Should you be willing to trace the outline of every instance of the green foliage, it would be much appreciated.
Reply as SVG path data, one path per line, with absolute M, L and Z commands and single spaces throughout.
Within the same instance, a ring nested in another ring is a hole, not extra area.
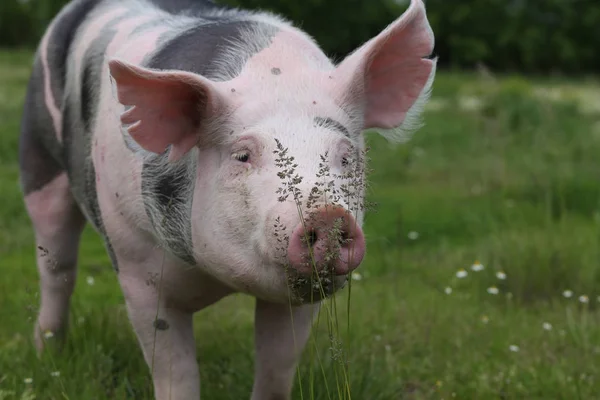
M 439 73 L 424 118 L 425 125 L 408 144 L 394 148 L 375 135 L 369 135 L 371 173 L 368 198 L 379 206 L 367 216 L 365 226 L 368 254 L 348 288 L 335 297 L 342 339 L 348 362 L 348 378 L 353 399 L 381 400 L 454 398 L 555 399 L 597 398 L 600 375 L 600 245 L 600 195 L 597 160 L 600 153 L 600 84 L 594 81 L 572 82 L 446 73 Z M 151 399 L 151 380 L 125 311 L 121 291 L 101 241 L 89 226 L 82 239 L 78 280 L 72 306 L 69 341 L 62 355 L 36 358 L 31 339 L 39 298 L 33 234 L 18 187 L 17 148 L 19 123 L 31 53 L 0 53 L 0 272 L 0 399 Z M 248 398 L 252 385 L 253 301 L 242 295 L 229 298 L 197 314 L 195 326 L 204 397 L 218 400 Z M 323 316 L 307 347 L 295 385 L 294 399 L 337 399 L 335 369 L 328 329 Z M 475 259 L 482 263 L 484 270 L 474 270 Z
M 600 64 L 600 32 L 597 28 L 600 23 L 600 3 L 590 0 L 567 1 L 561 0 L 528 1 L 522 0 L 469 0 L 463 1 L 425 0 L 428 16 L 436 37 L 436 53 L 440 58 L 440 65 L 456 67 L 471 67 L 480 62 L 496 70 L 550 71 L 560 70 L 568 72 L 597 71 Z M 312 0 L 308 2 L 297 2 L 293 0 L 224 0 L 236 5 L 265 8 L 279 12 L 296 22 L 317 39 L 328 53 L 343 56 L 376 34 L 405 10 L 410 0 Z
M 0 3 L 0 46 L 11 47 L 28 47 L 35 46 L 42 36 L 48 24 L 51 20 L 60 10 L 63 5 L 68 2 L 64 0 L 2 0 Z
M 592 0 L 551 0 L 537 1 L 515 0 L 467 0 L 463 1 L 425 0 L 428 16 L 436 36 L 436 52 L 441 66 L 454 67 L 475 67 L 479 62 L 495 70 L 515 70 L 533 72 L 552 72 L 559 71 L 571 73 L 597 71 L 600 66 L 600 2 Z M 317 40 L 328 54 L 338 60 L 376 34 L 405 10 L 410 0 L 309 0 L 301 2 L 294 0 L 217 0 L 217 2 L 254 9 L 260 8 L 280 13 L 304 29 Z M 66 0 L 1 0 L 0 5 L 0 46 L 35 46 L 47 25 Z

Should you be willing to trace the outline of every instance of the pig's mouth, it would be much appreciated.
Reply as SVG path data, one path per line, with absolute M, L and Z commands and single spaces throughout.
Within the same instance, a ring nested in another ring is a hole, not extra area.
M 288 282 L 292 293 L 292 297 L 296 299 L 301 303 L 314 303 L 329 297 L 345 286 L 348 280 L 348 275 L 337 275 L 329 268 L 324 268 L 318 272 L 314 272 L 309 276 L 292 273 L 288 278 Z

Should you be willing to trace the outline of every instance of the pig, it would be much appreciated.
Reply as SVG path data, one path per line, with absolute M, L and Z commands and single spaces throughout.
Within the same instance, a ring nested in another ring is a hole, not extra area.
M 127 314 L 151 373 L 155 399 L 200 399 L 200 383 L 192 324 L 194 313 L 235 292 L 255 298 L 255 369 L 251 400 L 290 399 L 295 368 L 309 336 L 313 319 L 323 301 L 341 290 L 365 256 L 364 216 L 365 134 L 371 129 L 393 142 L 402 142 L 420 126 L 419 117 L 431 90 L 437 59 L 433 54 L 434 38 L 422 0 L 412 0 L 407 10 L 375 36 L 337 63 L 327 56 L 311 36 L 275 13 L 226 7 L 206 0 L 74 0 L 67 4 L 50 23 L 37 49 L 25 98 L 19 148 L 20 180 L 25 205 L 35 233 L 41 302 L 33 336 L 38 352 L 46 350 L 50 335 L 59 344 L 65 341 L 71 296 L 74 289 L 80 235 L 89 222 L 102 239 L 124 295 Z

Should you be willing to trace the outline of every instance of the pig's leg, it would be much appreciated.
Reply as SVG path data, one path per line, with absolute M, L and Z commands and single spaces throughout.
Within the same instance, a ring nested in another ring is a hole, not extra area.
M 255 336 L 256 358 L 254 385 L 252 395 L 252 400 L 281 400 L 290 399 L 296 365 L 309 337 L 314 314 L 318 309 L 319 305 L 306 305 L 298 307 L 290 307 L 290 305 L 269 303 L 261 300 L 257 300 L 255 315 Z
M 41 303 L 35 330 L 35 341 L 39 352 L 44 349 L 45 339 L 53 338 L 59 345 L 63 340 L 67 329 L 70 300 L 75 284 L 79 240 L 85 223 L 85 219 L 76 204 L 70 192 L 68 179 L 65 173 L 61 173 L 49 182 L 39 189 L 28 193 L 25 198 L 26 207 L 34 227 L 37 249 L 37 262 L 40 278 Z
M 121 272 L 120 280 L 124 293 L 129 317 L 142 349 L 145 360 L 151 371 L 154 387 L 156 400 L 198 400 L 200 396 L 200 383 L 198 367 L 196 359 L 196 350 L 193 332 L 193 312 L 175 308 L 167 307 L 164 300 L 153 285 L 148 285 L 141 277 L 129 278 Z M 132 266 L 121 264 L 121 271 L 128 269 Z M 139 271 L 143 271 L 143 266 L 139 266 Z

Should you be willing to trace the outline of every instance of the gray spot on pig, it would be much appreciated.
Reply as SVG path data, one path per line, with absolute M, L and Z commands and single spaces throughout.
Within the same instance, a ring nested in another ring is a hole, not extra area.
M 343 125 L 339 122 L 328 117 L 315 117 L 314 122 L 316 125 L 331 129 L 336 130 L 341 133 L 348 138 L 352 140 L 349 130 Z
M 104 56 L 104 52 L 116 33 L 103 32 L 98 39 L 95 40 L 87 50 L 84 57 L 83 64 L 81 88 L 81 100 L 80 104 L 81 110 L 81 115 L 84 125 L 85 131 L 91 131 L 93 127 L 99 100 L 98 96 L 99 94 L 98 90 L 101 80 L 102 63 Z
M 216 5 L 213 1 L 209 0 L 149 0 L 149 2 L 166 12 L 176 15 L 182 15 L 202 16 L 208 12 L 220 9 L 224 9 L 225 7 Z
M 67 95 L 63 112 L 63 156 L 73 195 L 90 222 L 103 238 L 108 255 L 115 270 L 119 271 L 117 260 L 111 243 L 106 233 L 99 206 L 96 185 L 96 173 L 91 154 L 91 137 L 92 133 L 84 128 L 80 113 L 81 109 Z
M 166 43 L 162 48 L 158 50 L 148 62 L 149 67 L 159 69 L 173 69 L 182 70 L 199 74 L 214 80 L 223 80 L 224 74 L 228 79 L 239 75 L 246 61 L 255 54 L 268 46 L 272 37 L 279 31 L 276 27 L 268 24 L 251 21 L 234 21 L 223 18 L 218 22 L 209 23 L 199 20 L 198 24 L 186 30 Z M 239 44 L 234 51 L 226 52 L 232 42 Z M 249 35 L 248 32 L 262 32 L 262 35 Z M 226 56 L 226 66 L 221 60 Z M 222 70 L 227 67 L 227 71 Z
M 57 157 L 60 152 L 60 147 L 55 135 L 52 120 L 44 102 L 43 79 L 41 63 L 38 55 L 35 59 L 31 76 L 28 86 L 21 123 L 21 132 L 19 140 L 19 159 L 21 188 L 25 195 L 40 189 L 61 173 L 64 169 Z
M 142 193 L 146 212 L 155 231 L 173 254 L 185 262 L 191 265 L 195 264 L 192 247 L 191 236 L 191 208 L 195 177 L 195 161 L 185 157 L 174 165 L 167 165 L 167 153 L 162 154 L 150 156 L 144 161 L 142 173 Z
M 279 68 L 272 68 L 271 71 L 272 74 L 275 75 L 280 75 L 281 73 L 281 69 Z
M 49 38 L 47 56 L 49 69 L 52 77 L 51 88 L 56 104 L 60 108 L 62 104 L 63 94 L 66 80 L 67 60 L 71 45 L 78 29 L 82 24 L 87 16 L 101 2 L 96 0 L 76 0 L 69 3 L 64 13 L 60 14 Z M 43 86 L 39 86 L 39 90 L 43 91 Z
M 153 324 L 154 328 L 155 328 L 158 330 L 164 331 L 168 330 L 170 326 L 168 322 L 166 320 L 162 319 L 156 319 Z

